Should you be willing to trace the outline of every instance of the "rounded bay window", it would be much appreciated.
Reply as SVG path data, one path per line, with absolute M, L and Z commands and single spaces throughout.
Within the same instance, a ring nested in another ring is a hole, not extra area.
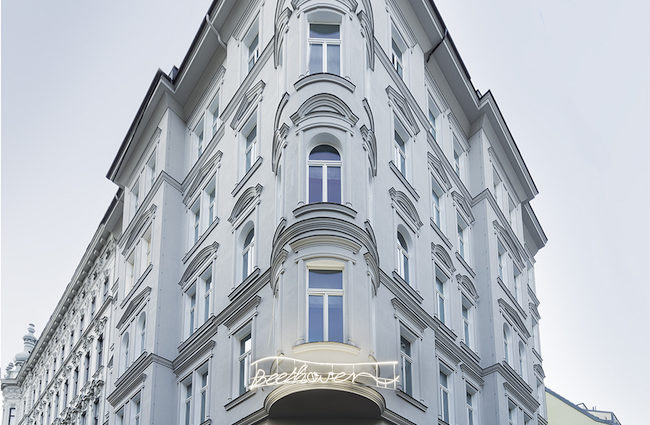
M 341 157 L 337 149 L 329 145 L 322 144 L 315 147 L 310 151 L 308 162 L 308 195 L 309 203 L 322 202 L 341 203 L 341 168 L 342 164 Z

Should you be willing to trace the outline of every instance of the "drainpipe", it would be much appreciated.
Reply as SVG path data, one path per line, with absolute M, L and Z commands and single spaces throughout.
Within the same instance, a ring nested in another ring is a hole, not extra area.
M 210 20 L 208 14 L 206 14 L 205 19 L 208 24 L 212 30 L 215 34 L 217 38 L 218 43 L 225 49 L 227 49 L 226 45 L 222 40 L 219 33 L 213 24 Z
M 426 63 L 428 63 L 432 55 L 436 50 L 443 42 L 446 38 L 448 34 L 448 30 L 449 29 L 445 28 L 444 34 L 442 38 L 426 55 Z

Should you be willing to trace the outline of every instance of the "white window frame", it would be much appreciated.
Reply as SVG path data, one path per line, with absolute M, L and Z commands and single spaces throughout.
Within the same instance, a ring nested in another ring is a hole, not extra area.
M 332 20 L 322 19 L 309 20 L 307 27 L 308 34 L 307 35 L 307 47 L 308 51 L 307 58 L 307 69 L 309 74 L 322 73 L 331 73 L 337 75 L 342 75 L 342 20 L 337 22 Z M 320 25 L 334 25 L 339 27 L 339 35 L 338 39 L 311 37 L 311 24 Z M 332 72 L 328 69 L 328 46 L 333 45 L 339 46 L 339 69 L 338 73 Z M 319 44 L 321 47 L 322 70 L 314 72 L 310 68 L 309 70 L 311 55 L 312 44 Z
M 470 385 L 466 385 L 466 393 L 465 402 L 467 422 L 468 425 L 478 425 L 478 397 L 477 395 L 478 391 Z
M 309 200 L 310 186 L 310 182 L 309 180 L 311 167 L 320 167 L 321 171 L 321 201 L 318 202 L 331 202 L 328 198 L 328 186 L 329 182 L 328 173 L 328 168 L 339 168 L 340 184 L 341 205 L 343 202 L 343 163 L 342 156 L 338 148 L 326 143 L 322 143 L 316 145 L 309 150 L 307 160 L 307 171 L 306 175 L 307 179 L 307 192 L 306 199 Z M 314 160 L 310 159 L 311 151 L 320 146 L 328 146 L 336 150 L 339 155 L 340 161 L 330 160 Z
M 474 315 L 475 305 L 471 302 L 469 298 L 464 295 L 461 295 L 461 307 L 462 329 L 462 340 L 470 349 L 475 350 L 474 335 Z M 464 311 L 468 312 L 465 316 Z
M 406 283 L 411 284 L 411 273 L 412 267 L 410 263 L 409 248 L 409 242 L 405 236 L 404 238 L 404 230 L 398 229 L 396 233 L 396 242 L 395 246 L 396 252 L 396 270 L 398 274 Z M 400 236 L 403 240 L 406 246 L 402 246 L 399 240 Z
M 409 152 L 410 136 L 408 132 L 397 116 L 394 114 L 393 135 L 392 133 L 393 147 L 393 160 L 398 171 L 408 180 L 409 170 L 410 172 L 409 161 Z M 403 143 L 403 150 L 397 139 L 397 136 Z
M 221 121 L 219 117 L 220 109 L 220 90 L 217 90 L 215 94 L 208 105 L 207 110 L 209 113 L 211 119 L 210 126 L 209 125 L 210 130 L 211 138 L 216 134 L 219 128 Z
M 456 225 L 457 229 L 457 240 L 458 254 L 469 264 L 471 264 L 470 258 L 469 233 L 470 225 L 461 215 L 457 210 L 457 221 Z
M 441 140 L 439 140 L 438 127 L 440 114 L 441 114 L 440 110 L 438 107 L 430 90 L 427 90 L 427 117 L 430 124 L 429 132 L 438 146 L 441 146 Z
M 418 337 L 412 332 L 400 323 L 399 344 L 399 363 L 401 380 L 400 378 L 400 390 L 412 397 L 414 397 L 416 386 L 416 370 L 415 357 L 416 345 Z M 402 339 L 409 343 L 409 353 L 405 353 L 402 347 Z M 409 367 L 411 380 L 409 383 L 407 379 L 407 366 Z
M 181 402 L 181 425 L 193 425 L 193 417 L 194 405 L 193 394 L 194 390 L 193 379 L 193 374 L 191 374 L 181 382 Z
M 345 304 L 345 272 L 344 265 L 338 262 L 324 261 L 315 261 L 306 265 L 306 273 L 306 334 L 308 342 L 330 342 L 329 333 L 329 296 L 340 296 L 342 301 L 343 343 L 346 339 L 346 330 L 345 325 L 346 321 Z M 322 341 L 312 341 L 309 334 L 310 322 L 309 300 L 310 296 L 321 296 L 323 300 L 322 309 L 323 307 L 323 337 Z M 309 288 L 309 272 L 312 271 L 333 271 L 340 272 L 342 281 L 341 289 L 313 288 Z
M 141 425 L 141 412 L 142 408 L 141 401 L 141 396 L 139 392 L 136 396 L 131 399 L 130 403 L 132 407 L 131 409 L 132 423 L 134 425 Z
M 438 367 L 438 418 L 446 423 L 451 424 L 453 419 L 454 404 L 453 401 L 453 370 L 440 361 L 439 360 Z M 444 374 L 446 377 L 446 385 L 444 385 L 441 378 Z M 445 416 L 445 407 L 447 412 L 447 416 Z M 446 399 L 446 406 L 442 405 L 444 404 Z
M 390 47 L 391 56 L 390 57 L 393 68 L 401 79 L 406 82 L 406 68 L 405 64 L 406 55 L 408 51 L 408 47 L 403 36 L 397 28 L 394 22 L 391 22 Z
M 241 175 L 244 176 L 248 171 L 252 169 L 259 156 L 259 138 L 260 134 L 257 117 L 257 111 L 255 111 L 247 121 L 240 131 L 242 142 L 242 152 L 243 154 L 241 158 L 242 161 L 241 166 L 242 171 Z M 249 146 L 249 138 L 254 130 L 256 135 L 252 139 Z
M 260 27 L 260 16 L 258 15 L 253 20 L 242 40 L 243 41 L 244 51 L 243 58 L 244 56 L 244 71 L 243 75 L 244 77 L 250 73 L 259 59 L 261 52 L 260 47 L 262 43 Z M 255 50 L 251 50 L 252 44 L 256 40 Z
M 186 313 L 185 317 L 186 323 L 185 329 L 186 337 L 193 335 L 197 328 L 197 294 L 197 283 L 198 283 L 195 279 L 190 286 L 184 291 L 186 302 Z
M 253 338 L 251 326 L 250 321 L 240 333 L 236 340 L 237 340 L 238 355 L 237 360 L 237 365 L 236 369 L 238 377 L 237 382 L 237 395 L 241 395 L 249 391 L 250 379 L 250 365 L 252 360 L 253 342 Z M 250 341 L 250 347 L 246 349 L 246 341 Z
M 248 278 L 252 274 L 255 269 L 255 255 L 256 231 L 254 227 L 247 227 L 243 234 L 241 251 L 240 260 L 242 275 L 241 273 L 242 281 Z M 251 232 L 253 232 L 253 236 L 250 242 L 246 245 L 246 240 Z M 243 260 L 246 255 L 246 261 Z
M 438 318 L 443 324 L 447 324 L 447 318 L 449 314 L 448 309 L 447 297 L 446 296 L 448 284 L 448 277 L 443 273 L 436 266 L 434 287 L 435 301 L 435 313 Z M 442 292 L 441 289 L 439 286 L 442 286 Z M 441 304 L 442 306 L 442 312 L 441 309 Z
M 212 267 L 208 266 L 202 273 L 199 279 L 202 287 L 202 296 L 203 304 L 202 308 L 203 310 L 202 319 L 203 317 L 202 323 L 205 323 L 210 317 L 212 312 L 211 307 L 212 307 L 213 277 Z
M 512 331 L 510 327 L 507 323 L 504 323 L 502 333 L 503 341 L 504 359 L 508 364 L 512 366 L 513 357 L 512 344 Z
M 190 248 L 194 246 L 197 243 L 201 236 L 201 201 L 199 195 L 191 205 L 189 209 L 189 228 L 190 232 L 189 245 Z
M 432 210 L 431 215 L 433 219 L 434 224 L 444 233 L 444 220 L 445 216 L 444 211 L 444 198 L 445 192 L 440 184 L 437 180 L 433 173 L 430 173 L 431 185 L 431 208 Z

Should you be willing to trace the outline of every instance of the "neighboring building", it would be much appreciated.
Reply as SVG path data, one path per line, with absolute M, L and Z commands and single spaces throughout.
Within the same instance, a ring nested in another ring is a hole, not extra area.
M 30 355 L 21 356 L 1 384 L 5 401 L 4 424 L 72 423 L 82 425 L 307 423 L 325 415 L 342 424 L 546 424 L 534 263 L 547 239 L 529 203 L 538 191 L 491 93 L 477 92 L 434 4 L 429 1 L 284 0 L 278 1 L 214 1 L 179 69 L 157 73 L 107 175 L 120 188 L 65 293 Z
M 548 419 L 548 425 L 596 425 L 600 424 L 621 425 L 618 419 L 614 413 L 610 411 L 597 410 L 595 407 L 590 409 L 583 403 L 575 404 L 546 387 L 546 400 Z

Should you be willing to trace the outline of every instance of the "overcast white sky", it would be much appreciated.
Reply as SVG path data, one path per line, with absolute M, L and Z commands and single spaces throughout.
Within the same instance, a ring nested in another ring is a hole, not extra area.
M 650 138 L 647 128 L 650 112 L 650 25 L 650 3 L 636 0 L 603 1 L 575 0 L 442 0 L 436 1 L 478 90 L 493 92 L 541 193 L 533 204 L 550 242 L 537 256 L 538 295 L 540 299 L 542 350 L 547 385 L 572 401 L 615 411 L 623 425 L 647 424 L 650 341 L 650 280 L 646 268 L 650 260 L 650 165 Z M 167 71 L 181 61 L 209 5 L 209 0 L 105 1 L 60 0 L 56 1 L 6 0 L 2 1 L 2 243 L 1 366 L 5 366 L 22 347 L 21 338 L 29 321 L 41 332 L 116 190 L 104 176 L 157 68 Z

